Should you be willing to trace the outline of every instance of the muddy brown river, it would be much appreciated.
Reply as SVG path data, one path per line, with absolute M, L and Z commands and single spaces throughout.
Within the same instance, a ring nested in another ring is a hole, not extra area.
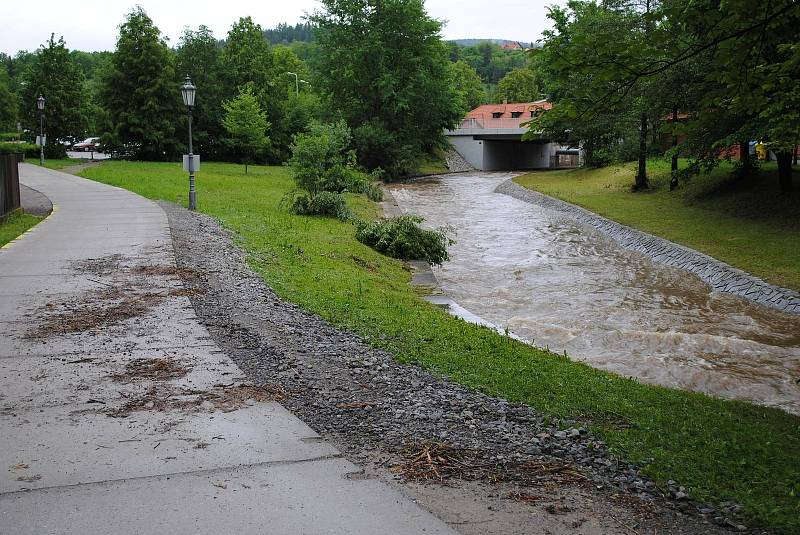
M 715 396 L 747 400 L 800 414 L 800 316 L 782 313 L 727 294 L 712 292 L 699 278 L 687 272 L 657 264 L 645 256 L 624 249 L 591 227 L 583 226 L 555 212 L 497 193 L 493 189 L 512 175 L 495 173 L 480 175 L 449 176 L 394 186 L 391 191 L 403 212 L 425 216 L 427 227 L 451 226 L 456 242 L 450 249 L 451 260 L 434 270 L 443 291 L 468 311 L 536 346 L 544 347 L 599 368 L 650 383 L 707 393 Z

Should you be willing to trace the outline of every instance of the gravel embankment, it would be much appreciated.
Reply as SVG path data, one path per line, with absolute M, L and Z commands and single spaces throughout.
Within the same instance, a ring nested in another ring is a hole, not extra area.
M 450 382 L 414 365 L 399 364 L 389 353 L 369 347 L 360 337 L 336 328 L 276 296 L 246 264 L 246 256 L 212 218 L 162 202 L 169 217 L 178 263 L 203 274 L 198 294 L 191 297 L 197 313 L 217 343 L 255 383 L 280 386 L 287 394 L 282 403 L 356 462 L 375 465 L 408 460 L 426 444 L 446 443 L 459 461 L 481 469 L 454 470 L 454 476 L 480 482 L 482 493 L 492 488 L 488 481 L 494 478 L 523 486 L 574 485 L 591 493 L 593 501 L 625 496 L 630 508 L 644 507 L 651 511 L 646 532 L 714 533 L 725 521 L 722 515 L 689 500 L 676 484 L 666 496 L 633 466 L 616 460 L 606 451 L 606 445 L 575 422 L 548 420 L 531 408 L 487 396 Z M 393 468 L 393 472 L 413 478 L 419 466 L 410 464 Z M 539 465 L 541 470 L 527 469 Z

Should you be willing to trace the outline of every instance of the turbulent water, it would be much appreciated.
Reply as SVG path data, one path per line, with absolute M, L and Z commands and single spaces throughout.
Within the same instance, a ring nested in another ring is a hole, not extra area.
M 494 192 L 495 187 L 511 175 L 489 174 L 446 177 L 395 186 L 392 193 L 403 211 L 424 216 L 428 226 L 450 226 L 455 232 L 456 244 L 450 248 L 451 260 L 435 271 L 443 290 L 463 307 L 502 329 L 507 328 L 524 340 L 600 368 L 651 383 L 708 393 L 715 396 L 748 400 L 800 414 L 800 316 L 781 313 L 726 294 L 712 293 L 705 283 L 687 272 L 662 266 L 637 253 L 627 251 L 597 231 L 548 210 Z

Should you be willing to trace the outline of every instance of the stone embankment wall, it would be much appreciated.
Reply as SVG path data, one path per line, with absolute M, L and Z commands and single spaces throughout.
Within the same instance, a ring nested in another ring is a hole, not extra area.
M 468 172 L 476 170 L 466 159 L 454 149 L 450 148 L 445 155 L 447 168 L 451 172 Z
M 641 253 L 662 264 L 686 270 L 696 275 L 714 290 L 740 296 L 760 304 L 789 313 L 800 314 L 800 293 L 795 291 L 771 285 L 758 278 L 699 252 L 607 219 L 580 207 L 520 186 L 509 179 L 500 184 L 495 191 L 569 216 L 581 223 L 589 225 L 608 236 L 624 248 Z

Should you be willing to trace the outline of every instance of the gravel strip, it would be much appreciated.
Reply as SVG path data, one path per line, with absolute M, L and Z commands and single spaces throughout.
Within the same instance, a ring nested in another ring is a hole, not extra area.
M 204 274 L 192 283 L 200 289 L 190 297 L 198 316 L 216 341 L 254 383 L 274 385 L 286 393 L 283 404 L 357 463 L 368 465 L 382 461 L 384 466 L 419 454 L 421 445 L 445 443 L 472 467 L 481 466 L 489 479 L 512 480 L 523 466 L 565 466 L 584 477 L 581 483 L 563 483 L 563 470 L 534 472 L 523 484 L 579 484 L 602 496 L 623 495 L 669 518 L 673 530 L 678 515 L 682 532 L 711 533 L 718 529 L 710 524 L 732 525 L 724 516 L 736 510 L 734 503 L 723 513 L 691 501 L 677 482 L 667 491 L 668 497 L 631 465 L 612 458 L 604 443 L 575 422 L 546 419 L 531 408 L 488 396 L 450 382 L 415 365 L 401 365 L 387 352 L 373 348 L 356 335 L 335 328 L 319 318 L 280 298 L 247 266 L 245 254 L 213 218 L 161 202 L 170 220 L 178 265 Z M 463 479 L 476 480 L 475 470 L 464 470 Z M 392 471 L 409 477 L 409 471 L 397 466 Z

